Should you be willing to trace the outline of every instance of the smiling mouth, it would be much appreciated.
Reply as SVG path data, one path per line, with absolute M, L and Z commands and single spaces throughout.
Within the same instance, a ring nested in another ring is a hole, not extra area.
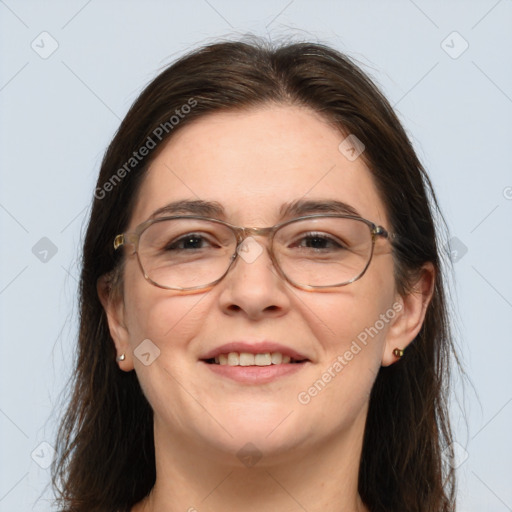
M 220 354 L 217 357 L 203 360 L 205 363 L 224 366 L 265 366 L 289 364 L 300 364 L 308 361 L 308 359 L 304 359 L 300 360 L 292 358 L 288 355 L 284 355 L 278 352 L 256 353 L 258 354 L 243 352 L 231 352 L 224 354 Z

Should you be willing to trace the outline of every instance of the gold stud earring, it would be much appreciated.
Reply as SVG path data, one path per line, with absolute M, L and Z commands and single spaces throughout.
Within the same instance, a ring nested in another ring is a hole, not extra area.
M 397 358 L 401 358 L 404 354 L 404 350 L 397 348 L 396 347 L 393 351 L 393 353 Z
M 120 355 L 116 358 L 116 362 L 120 362 L 125 360 L 126 357 L 124 353 Z

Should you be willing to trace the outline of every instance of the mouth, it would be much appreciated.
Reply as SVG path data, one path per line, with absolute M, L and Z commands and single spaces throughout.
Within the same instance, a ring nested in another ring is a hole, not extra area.
M 296 374 L 313 363 L 310 359 L 290 347 L 270 341 L 243 341 L 235 341 L 217 347 L 202 355 L 199 361 L 217 377 L 230 379 L 240 384 L 255 385 L 271 383 L 275 380 Z
M 253 366 L 260 367 L 276 365 L 293 364 L 300 364 L 310 361 L 305 358 L 295 358 L 280 352 L 264 352 L 260 353 L 240 352 L 226 352 L 218 355 L 218 356 L 201 360 L 208 364 L 224 366 L 237 366 L 246 367 Z

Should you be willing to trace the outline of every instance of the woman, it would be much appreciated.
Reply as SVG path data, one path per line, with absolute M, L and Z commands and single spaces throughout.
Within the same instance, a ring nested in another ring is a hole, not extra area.
M 85 242 L 81 283 L 81 325 L 73 394 L 59 435 L 59 459 L 53 476 L 61 492 L 62 511 L 300 511 L 449 511 L 454 509 L 454 474 L 443 464 L 442 451 L 450 451 L 451 436 L 445 401 L 448 360 L 452 350 L 433 212 L 437 207 L 430 182 L 389 103 L 366 76 L 343 55 L 321 44 L 300 43 L 275 47 L 255 40 L 214 44 L 190 53 L 166 69 L 144 90 L 127 115 L 104 156 Z

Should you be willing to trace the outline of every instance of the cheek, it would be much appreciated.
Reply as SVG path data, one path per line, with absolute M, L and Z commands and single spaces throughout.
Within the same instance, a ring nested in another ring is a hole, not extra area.
M 187 382 L 195 369 L 189 356 L 190 343 L 199 333 L 204 321 L 209 294 L 178 295 L 171 291 L 158 288 L 145 281 L 144 277 L 128 276 L 125 282 L 125 299 L 126 325 L 128 330 L 129 340 L 134 356 L 133 360 L 136 374 L 145 395 L 154 410 L 166 415 L 171 423 L 178 424 L 184 420 L 179 413 L 186 408 L 188 394 L 181 393 L 179 382 Z M 169 404 L 178 405 L 170 408 Z
M 307 308 L 302 307 L 302 313 L 308 327 L 321 346 L 322 355 L 317 377 L 322 382 L 312 385 L 326 391 L 324 399 L 336 407 L 354 407 L 368 396 L 381 365 L 387 333 L 396 314 L 393 307 L 395 292 L 393 277 L 389 270 L 385 272 L 375 266 L 373 272 L 368 272 L 363 278 L 337 293 L 317 294 L 314 301 L 310 300 Z
M 145 280 L 140 271 L 127 265 L 125 280 L 124 295 L 127 328 L 129 333 L 130 343 L 134 351 L 141 340 L 150 339 L 162 352 L 167 348 L 171 339 L 174 347 L 182 345 L 190 338 L 201 323 L 199 316 L 201 315 L 201 303 L 206 294 L 179 295 L 174 292 L 156 287 Z
M 394 288 L 377 276 L 374 281 L 360 281 L 353 283 L 348 287 L 335 293 L 318 294 L 314 297 L 304 297 L 301 314 L 304 318 L 305 322 L 314 333 L 316 339 L 320 341 L 323 349 L 330 352 L 337 351 L 344 351 L 350 346 L 352 341 L 358 340 L 364 343 L 367 336 L 378 341 L 383 341 L 393 315 L 392 307 L 394 294 Z
M 138 295 L 136 300 L 130 301 L 126 306 L 128 318 L 128 330 L 132 347 L 143 339 L 149 338 L 163 351 L 169 349 L 171 343 L 174 348 L 184 346 L 190 338 L 194 336 L 201 324 L 201 318 L 204 314 L 200 308 L 201 297 L 196 295 L 184 296 L 179 297 L 168 295 L 166 291 L 156 289 L 156 294 L 152 292 Z

